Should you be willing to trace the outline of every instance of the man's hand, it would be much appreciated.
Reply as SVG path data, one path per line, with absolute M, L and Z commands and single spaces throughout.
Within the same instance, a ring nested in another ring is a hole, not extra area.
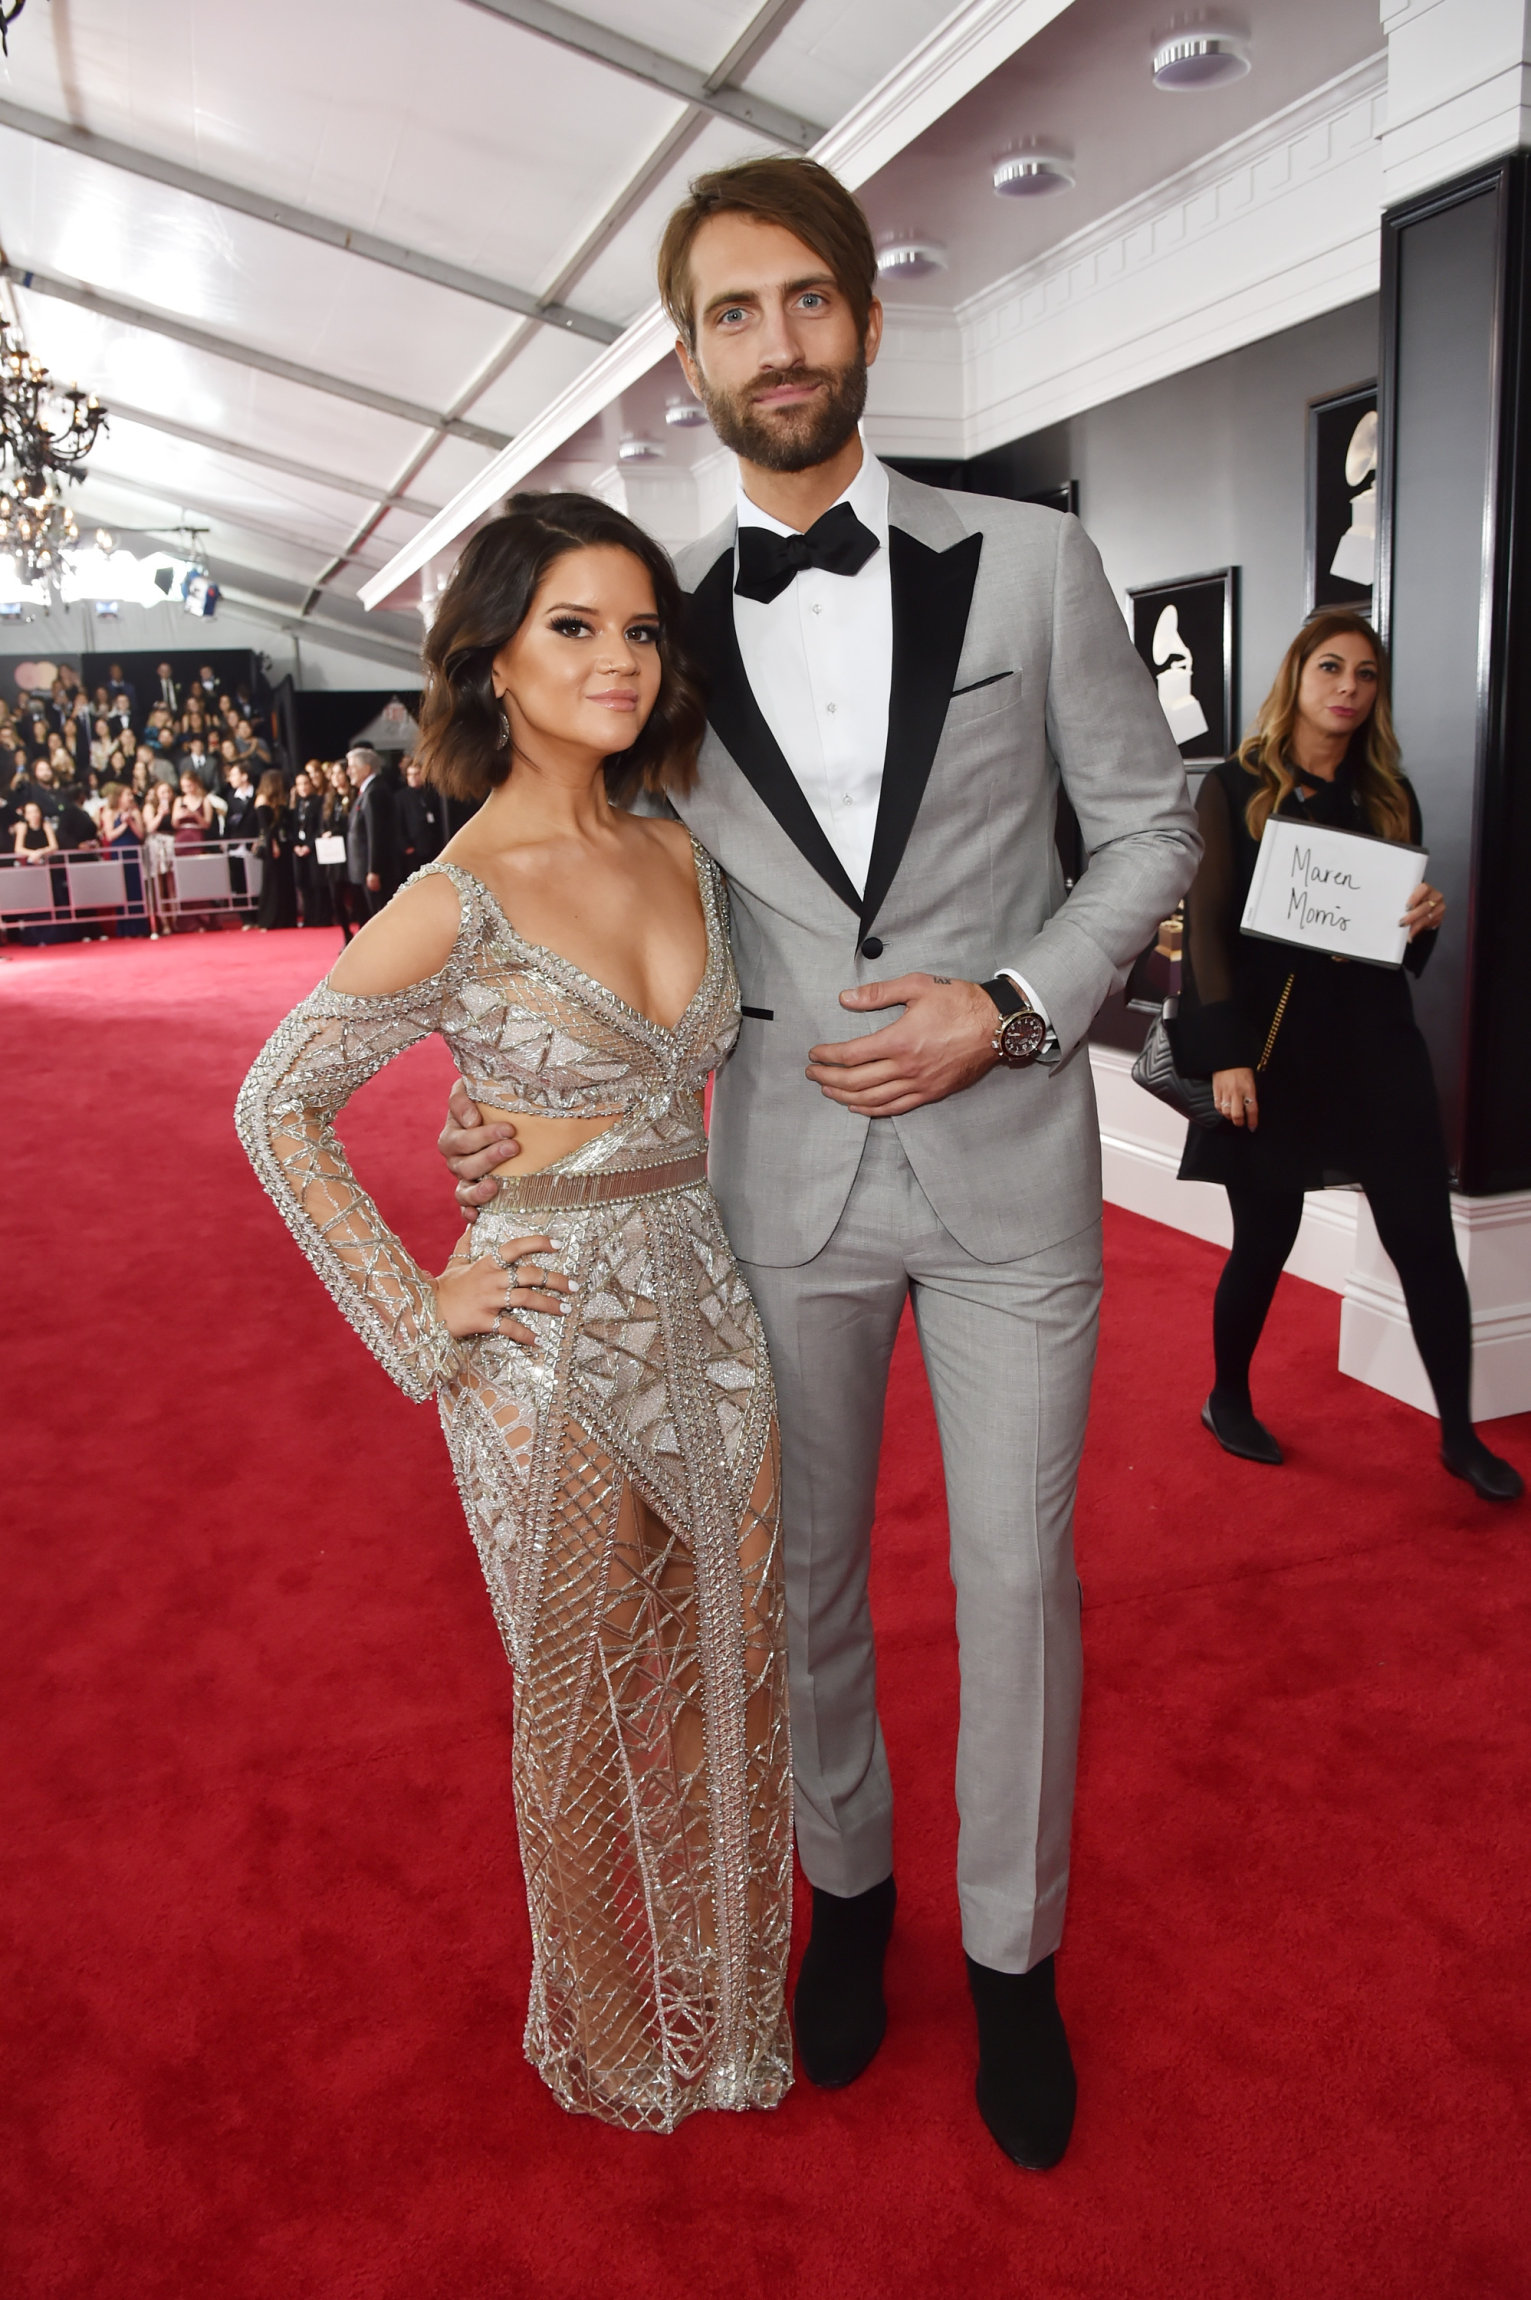
M 855 1013 L 902 1005 L 904 1014 L 889 1026 L 849 1043 L 813 1047 L 806 1075 L 830 1098 L 855 1111 L 878 1118 L 894 1117 L 969 1087 L 998 1062 L 992 1041 L 999 1016 L 992 1001 L 978 983 L 913 973 L 886 983 L 865 984 L 840 993 L 840 1004 Z
M 438 1140 L 438 1149 L 457 1179 L 456 1198 L 471 1223 L 478 1207 L 491 1201 L 498 1194 L 499 1182 L 491 1169 L 517 1156 L 520 1144 L 514 1130 L 502 1120 L 487 1126 L 460 1079 L 449 1098 L 447 1121 Z
M 380 874 L 370 871 L 366 876 L 365 884 L 369 891 L 375 893 L 381 891 L 381 881 Z

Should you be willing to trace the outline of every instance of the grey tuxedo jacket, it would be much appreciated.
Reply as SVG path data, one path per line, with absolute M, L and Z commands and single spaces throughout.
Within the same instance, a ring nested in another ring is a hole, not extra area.
M 937 1216 L 968 1252 L 987 1262 L 1033 1254 L 1091 1225 L 1100 1210 L 1099 1135 L 1088 1063 L 1078 1052 L 1093 1015 L 1189 884 L 1200 847 L 1181 760 L 1094 549 L 1077 519 L 1039 507 L 930 488 L 889 472 L 893 658 L 887 753 L 867 886 L 857 894 L 776 743 L 745 675 L 733 624 L 734 518 L 678 556 L 692 642 L 709 682 L 709 724 L 694 788 L 674 806 L 726 872 L 744 1017 L 738 1046 L 715 1082 L 711 1174 L 734 1248 L 744 1261 L 786 1267 L 806 1262 L 827 1242 L 848 1197 L 870 1121 L 829 1100 L 803 1075 L 812 1045 L 847 1041 L 896 1020 L 899 1008 L 853 1016 L 837 1002 L 846 987 L 922 971 L 981 981 L 1014 966 L 1044 1003 L 1060 1041 L 1060 1059 L 1019 1073 L 998 1066 L 968 1090 L 890 1121 Z M 1089 867 L 1069 891 L 1053 838 L 1060 785 L 1080 822 Z

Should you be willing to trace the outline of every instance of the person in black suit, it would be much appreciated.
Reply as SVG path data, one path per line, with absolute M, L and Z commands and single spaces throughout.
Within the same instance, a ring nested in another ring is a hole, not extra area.
M 324 870 L 317 860 L 315 846 L 324 829 L 325 798 L 306 768 L 299 771 L 294 780 L 291 811 L 295 878 L 302 924 L 305 928 L 334 925 L 334 911 Z
M 84 794 L 79 785 L 71 784 L 62 790 L 55 828 L 59 847 L 66 851 L 99 845 L 97 825 L 83 803 Z
M 1246 935 L 1240 925 L 1266 822 L 1274 815 L 1415 846 L 1423 844 L 1420 806 L 1398 763 L 1384 651 L 1366 619 L 1338 608 L 1313 615 L 1291 644 L 1253 731 L 1236 756 L 1204 777 L 1197 804 L 1204 849 L 1190 892 L 1175 1045 L 1182 1072 L 1211 1079 L 1222 1125 L 1191 1127 L 1179 1175 L 1227 1187 L 1235 1237 L 1213 1304 L 1215 1380 L 1201 1419 L 1229 1454 L 1276 1466 L 1282 1450 L 1252 1409 L 1249 1369 L 1283 1266 L 1298 1236 L 1305 1191 L 1351 1180 L 1364 1187 L 1382 1244 L 1398 1270 L 1416 1342 L 1438 1404 L 1442 1464 L 1483 1498 L 1511 1502 L 1524 1490 L 1518 1472 L 1481 1442 L 1470 1419 L 1472 1311 L 1454 1240 L 1447 1155 L 1428 1051 L 1414 1020 L 1407 979 L 1427 964 L 1447 905 L 1431 885 L 1416 888 L 1402 922 L 1411 934 L 1402 970 L 1340 961 L 1326 953 Z
M 126 723 L 131 724 L 137 719 L 137 701 L 136 690 L 125 677 L 120 663 L 114 662 L 109 667 L 107 686 L 114 708 L 119 706 L 126 712 Z
M 445 840 L 443 795 L 425 780 L 422 768 L 411 754 L 403 760 L 404 786 L 398 797 L 396 811 L 399 832 L 401 879 L 407 877 L 438 857 Z
M 257 797 L 248 772 L 237 759 L 227 767 L 227 797 L 223 835 L 228 839 L 251 840 L 257 835 Z
M 396 885 L 397 839 L 391 797 L 380 778 L 381 758 L 368 746 L 349 750 L 346 763 L 356 794 L 347 825 L 348 877 L 352 886 L 361 889 L 357 904 L 370 918 L 384 907 Z
M 156 701 L 173 715 L 179 714 L 181 706 L 181 689 L 173 674 L 172 665 L 167 661 L 160 661 L 156 671 Z

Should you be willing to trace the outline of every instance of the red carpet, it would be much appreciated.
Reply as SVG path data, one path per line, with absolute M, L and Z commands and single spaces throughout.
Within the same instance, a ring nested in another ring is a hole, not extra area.
M 519 2053 L 528 1952 L 508 1793 L 509 1683 L 432 1414 L 405 1404 L 350 1335 L 258 1193 L 229 1123 L 237 1081 L 264 1032 L 330 959 L 328 934 L 43 951 L 0 967 L 6 1285 L 4 1919 L 6 2070 L 0 2098 L 0 2289 L 8 2300 L 712 2300 L 961 2294 L 964 2300 L 1414 2300 L 1531 2293 L 1526 1652 L 1531 1648 L 1531 1509 L 1493 1515 L 1434 1466 L 1433 1425 L 1335 1374 L 1336 1300 L 1286 1280 L 1262 1360 L 1262 1400 L 1291 1457 L 1274 1475 L 1227 1461 L 1195 1425 L 1206 1382 L 1213 1250 L 1113 1212 L 1104 1343 L 1079 1519 L 1089 1673 L 1070 1937 L 1059 1971 L 1083 2088 L 1074 2148 L 1047 2179 L 1012 2172 L 977 2125 L 953 1891 L 954 1664 L 937 1458 L 917 1355 L 904 1350 L 893 1395 L 877 1568 L 885 1714 L 901 1805 L 890 2041 L 867 2079 L 841 2097 L 798 2087 L 775 2117 L 698 2116 L 671 2140 L 624 2136 L 560 2113 Z M 453 1225 L 433 1151 L 446 1057 L 424 1049 L 366 1091 L 347 1124 L 361 1166 L 414 1244 L 444 1258 Z M 1496 1424 L 1496 1441 L 1531 1470 L 1531 1423 Z

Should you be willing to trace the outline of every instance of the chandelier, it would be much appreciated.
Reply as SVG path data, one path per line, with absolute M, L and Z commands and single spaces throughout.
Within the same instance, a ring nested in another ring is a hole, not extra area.
M 108 415 L 94 394 L 87 394 L 77 385 L 59 387 L 43 364 L 27 352 L 11 328 L 0 323 L 0 427 L 4 448 L 18 471 L 74 475 L 95 446 Z
M 24 473 L 16 483 L 0 483 L 0 556 L 12 557 L 18 578 L 28 583 L 55 581 L 62 570 L 65 554 L 79 538 L 75 515 L 59 494 L 50 474 Z

